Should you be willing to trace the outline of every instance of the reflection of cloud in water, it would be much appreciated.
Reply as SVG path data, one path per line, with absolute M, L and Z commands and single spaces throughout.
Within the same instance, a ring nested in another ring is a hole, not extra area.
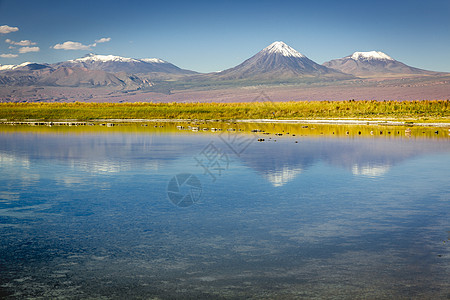
M 12 165 L 16 166 L 20 166 L 28 168 L 30 166 L 30 162 L 28 158 L 24 157 L 19 157 L 13 154 L 11 154 L 0 152 L 0 167 L 8 166 L 12 166 Z
M 0 152 L 0 168 L 1 172 L 0 174 L 0 178 L 20 178 L 20 184 L 24 189 L 31 184 L 37 182 L 40 178 L 39 174 L 31 171 L 30 168 L 31 164 L 30 160 L 26 157 L 19 156 L 19 155 Z
M 361 166 L 357 164 L 355 164 L 352 168 L 352 172 L 354 175 L 370 177 L 373 178 L 382 176 L 389 171 L 390 167 L 389 165 L 384 165 L 386 166 L 380 165 L 371 166 L 373 165 L 367 165 Z
M 0 205 L 1 203 L 6 204 L 11 204 L 11 203 L 19 200 L 20 198 L 20 193 L 16 192 L 6 191 L 0 191 Z
M 287 166 L 283 166 L 281 170 L 268 171 L 262 175 L 268 180 L 268 181 L 272 183 L 273 186 L 278 187 L 282 186 L 291 181 L 298 175 L 302 172 L 302 169 L 298 168 L 291 168 Z
M 44 203 L 46 204 L 32 205 L 25 206 L 19 207 L 14 207 L 10 208 L 0 209 L 0 217 L 24 218 L 34 218 L 38 216 L 44 217 L 44 216 L 49 214 L 42 211 L 46 211 L 52 207 L 52 205 L 50 204 Z
M 92 173 L 117 173 L 138 168 L 153 171 L 161 170 L 167 165 L 184 156 L 191 157 L 200 151 L 212 137 L 206 136 L 196 137 L 193 142 L 192 136 L 155 134 L 121 134 L 49 135 L 36 136 L 24 134 L 13 134 L 9 135 L 0 135 L 0 166 L 20 162 L 24 166 L 29 166 L 31 162 L 46 159 L 60 161 L 64 164 L 68 163 L 74 168 L 80 168 Z
M 83 170 L 89 173 L 118 173 L 126 171 L 129 171 L 133 169 L 133 165 L 128 162 L 124 161 L 102 160 L 98 161 L 94 161 L 78 163 L 76 162 L 72 162 L 72 168 L 79 167 Z M 162 168 L 162 163 L 155 161 L 145 161 L 140 164 L 139 167 L 149 171 L 153 170 L 157 171 Z

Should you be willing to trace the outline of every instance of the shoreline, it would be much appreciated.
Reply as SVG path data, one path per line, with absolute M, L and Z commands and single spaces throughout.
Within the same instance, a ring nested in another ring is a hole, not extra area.
M 437 122 L 422 123 L 424 122 L 403 121 L 381 120 L 339 119 L 235 119 L 225 120 L 209 119 L 205 120 L 195 119 L 95 119 L 84 121 L 69 119 L 65 119 L 50 121 L 45 121 L 37 119 L 32 119 L 9 121 L 4 119 L 0 119 L 0 125 L 9 125 L 60 126 L 74 126 L 93 125 L 97 123 L 106 123 L 110 124 L 119 123 L 176 123 L 199 122 L 208 122 L 225 123 L 229 122 L 242 123 L 267 123 L 290 124 L 310 124 L 333 125 L 367 125 L 402 126 L 433 127 L 450 128 L 450 123 L 444 122 L 441 123 Z

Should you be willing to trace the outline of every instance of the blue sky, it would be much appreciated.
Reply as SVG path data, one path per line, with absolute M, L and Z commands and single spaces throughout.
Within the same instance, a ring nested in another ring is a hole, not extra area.
M 283 41 L 318 63 L 346 56 L 356 51 L 379 50 L 411 66 L 432 70 L 450 72 L 450 0 L 366 1 L 197 1 L 69 1 L 44 1 L 0 0 L 0 64 L 16 64 L 27 61 L 51 63 L 81 57 L 88 53 L 110 54 L 136 58 L 161 58 L 184 68 L 202 72 L 218 71 L 237 65 L 274 41 Z M 81 50 L 63 50 L 69 48 L 81 48 Z

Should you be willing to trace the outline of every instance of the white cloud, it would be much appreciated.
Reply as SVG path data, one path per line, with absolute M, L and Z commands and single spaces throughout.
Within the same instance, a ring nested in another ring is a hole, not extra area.
M 27 46 L 36 45 L 36 43 L 29 40 L 22 40 L 18 42 L 13 41 L 9 39 L 6 39 L 5 42 L 12 45 L 23 46 Z
M 40 48 L 38 47 L 23 47 L 19 49 L 19 53 L 24 53 L 35 52 L 39 52 L 40 50 Z
M 107 38 L 101 38 L 97 40 L 95 40 L 95 43 L 103 43 L 108 42 L 112 39 L 109 37 Z
M 15 49 L 17 47 L 11 46 L 9 46 L 8 49 Z
M 18 31 L 20 29 L 17 27 L 12 27 L 7 25 L 4 25 L 0 26 L 0 34 L 7 34 L 9 33 Z
M 52 48 L 58 50 L 93 50 L 90 48 L 98 46 L 97 45 L 97 43 L 103 43 L 108 42 L 112 39 L 108 37 L 109 38 L 101 38 L 97 40 L 92 44 L 88 45 L 85 45 L 79 42 L 67 41 L 61 44 L 57 44 L 50 48 Z
M 16 54 L 0 54 L 0 57 L 5 58 L 15 58 L 19 56 Z
M 53 49 L 62 50 L 91 50 L 91 45 L 82 45 L 84 44 L 77 42 L 67 41 L 61 44 L 57 44 L 53 46 Z

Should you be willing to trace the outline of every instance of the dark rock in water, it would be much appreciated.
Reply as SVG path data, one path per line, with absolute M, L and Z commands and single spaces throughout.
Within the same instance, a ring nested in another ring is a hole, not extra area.
M 262 142 L 266 140 L 262 138 L 260 138 L 259 137 L 258 142 Z
M 440 131 L 435 131 L 435 134 L 438 134 L 439 132 Z

